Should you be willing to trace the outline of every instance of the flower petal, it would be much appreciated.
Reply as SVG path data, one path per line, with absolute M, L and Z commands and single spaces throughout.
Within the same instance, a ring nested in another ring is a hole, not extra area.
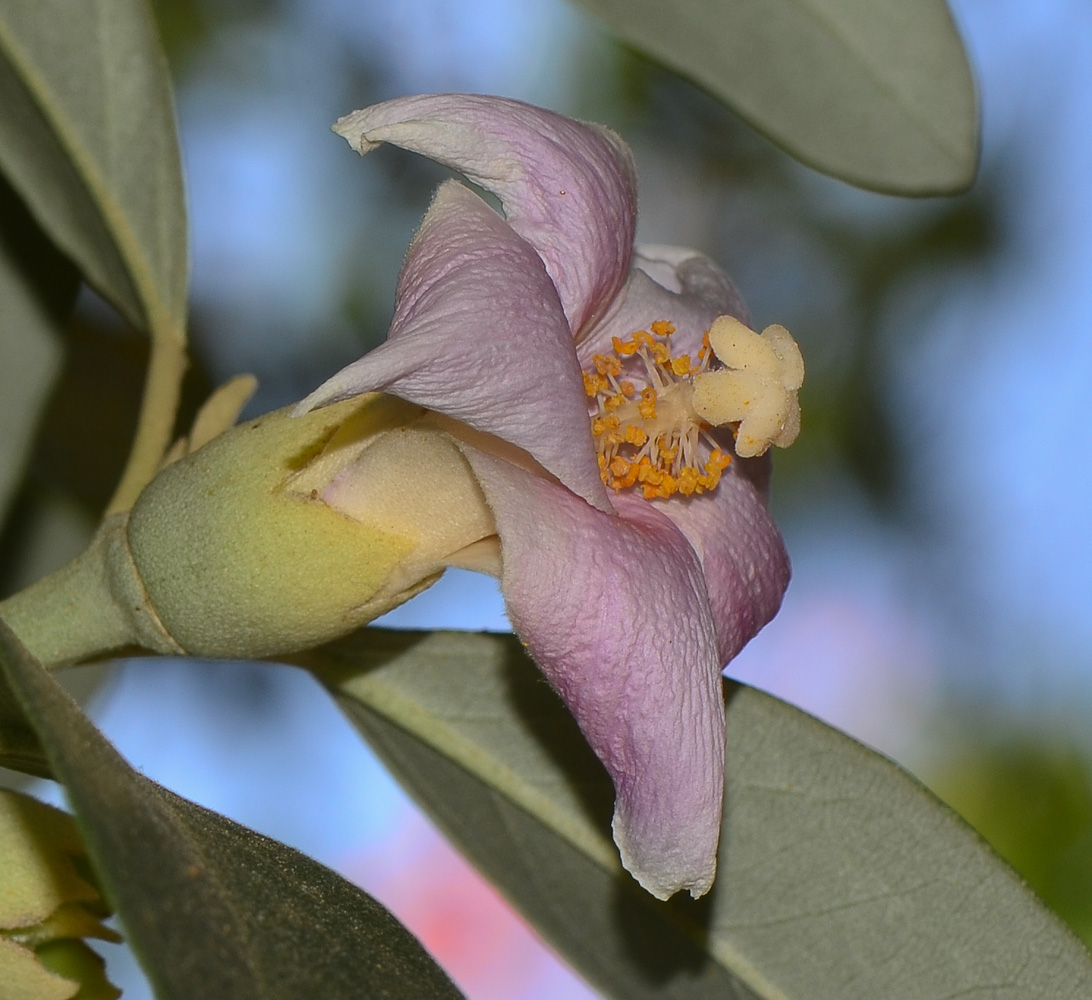
M 636 176 L 629 147 L 614 132 L 510 99 L 468 94 L 442 94 L 405 97 L 378 104 L 341 118 L 333 128 L 363 155 L 385 141 L 423 155 L 457 170 L 501 199 L 510 226 L 536 249 L 556 287 L 573 331 L 583 327 L 621 289 L 629 268 L 636 223 Z
M 711 259 L 691 249 L 666 246 L 639 246 L 635 252 L 632 267 L 624 289 L 596 326 L 578 338 L 577 350 L 583 366 L 590 365 L 593 353 L 610 353 L 613 337 L 626 338 L 639 329 L 647 329 L 654 320 L 669 320 L 677 329 L 671 339 L 671 353 L 696 355 L 705 333 L 719 315 L 731 315 L 745 322 L 749 321 L 749 314 L 738 291 L 726 273 Z
M 395 312 L 387 341 L 331 378 L 299 404 L 299 413 L 367 391 L 385 391 L 463 422 L 524 449 L 571 490 L 606 511 L 611 508 L 598 472 L 582 377 L 558 297 L 539 257 L 492 208 L 458 181 L 442 184 L 413 242 L 399 280 Z
M 602 513 L 557 485 L 475 449 L 463 448 L 494 512 L 502 551 L 502 587 L 513 626 L 574 715 L 585 736 L 610 773 L 617 791 L 613 829 L 623 863 L 645 889 L 662 900 L 683 888 L 698 897 L 710 888 L 715 872 L 723 790 L 724 714 L 716 637 L 698 557 L 681 532 L 646 501 L 623 495 L 616 501 L 621 517 Z
M 765 482 L 768 472 L 768 459 L 736 459 L 712 492 L 680 502 L 669 502 L 655 505 L 684 532 L 701 559 L 718 637 L 721 664 L 727 664 L 758 631 L 773 618 L 780 606 L 792 572 L 781 535 L 765 504 Z

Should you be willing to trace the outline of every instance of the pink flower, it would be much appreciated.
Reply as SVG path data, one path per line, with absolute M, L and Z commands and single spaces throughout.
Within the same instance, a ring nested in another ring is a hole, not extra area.
M 470 95 L 432 95 L 391 100 L 340 119 L 334 129 L 362 153 L 389 142 L 450 166 L 499 198 L 504 215 L 456 180 L 441 185 L 410 248 L 399 282 L 394 316 L 386 343 L 341 371 L 300 404 L 301 411 L 371 391 L 385 391 L 435 411 L 464 454 L 488 503 L 500 542 L 500 579 L 512 625 L 569 708 L 616 785 L 613 831 L 624 865 L 651 894 L 663 899 L 684 888 L 699 897 L 713 884 L 721 819 L 725 733 L 720 670 L 778 610 L 790 573 L 782 540 L 765 506 L 767 460 L 733 457 L 733 435 L 709 424 L 740 424 L 742 413 L 710 419 L 692 403 L 697 382 L 736 378 L 732 406 L 750 407 L 754 386 L 777 383 L 778 400 L 762 409 L 769 433 L 742 453 L 753 454 L 795 436 L 795 391 L 803 374 L 792 338 L 755 334 L 738 323 L 716 355 L 739 371 L 715 370 L 707 334 L 719 316 L 746 319 L 746 310 L 726 274 L 697 252 L 672 248 L 633 249 L 636 214 L 635 173 L 629 148 L 614 133 L 512 100 Z M 749 338 L 738 365 L 728 358 L 740 336 Z

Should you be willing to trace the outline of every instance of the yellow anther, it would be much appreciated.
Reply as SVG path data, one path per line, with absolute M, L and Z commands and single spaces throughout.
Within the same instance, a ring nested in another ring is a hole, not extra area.
M 609 416 L 592 418 L 592 432 L 594 436 L 599 437 L 605 433 L 617 431 L 620 423 L 619 418 L 613 414 Z
M 594 354 L 592 360 L 597 372 L 601 377 L 608 374 L 616 376 L 621 373 L 621 360 L 617 357 L 612 357 L 608 355 Z
M 633 486 L 637 479 L 639 468 L 639 462 L 629 462 L 623 475 L 611 479 L 608 484 L 614 489 L 618 490 L 628 488 Z
M 687 466 L 682 469 L 677 479 L 678 491 L 685 496 L 690 496 L 698 489 L 700 477 L 699 471 L 692 466 Z
M 720 326 L 705 334 L 700 352 L 673 356 L 665 339 L 676 331 L 667 320 L 657 320 L 626 338 L 612 337 L 614 354 L 594 354 L 584 380 L 586 393 L 595 399 L 591 421 L 601 479 L 612 490 L 638 488 L 647 499 L 687 498 L 715 489 L 734 455 L 715 447 L 709 452 L 711 426 L 723 426 L 707 420 L 695 398 L 697 382 L 722 370 L 710 368 L 710 362 L 720 358 Z M 771 340 L 771 348 L 781 349 L 781 342 Z M 738 435 L 735 453 L 739 453 Z
M 650 420 L 654 419 L 656 415 L 655 403 L 657 398 L 656 390 L 651 387 L 647 387 L 641 391 L 641 401 L 638 405 L 638 411 L 643 419 Z

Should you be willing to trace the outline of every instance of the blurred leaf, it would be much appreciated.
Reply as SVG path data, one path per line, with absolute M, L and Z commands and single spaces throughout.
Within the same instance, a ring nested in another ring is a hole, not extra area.
M 460 994 L 417 942 L 377 901 L 333 872 L 296 851 L 177 796 L 132 770 L 48 673 L 25 650 L 7 627 L 0 624 L 0 667 L 38 733 L 57 777 L 64 783 L 103 887 L 121 918 L 160 1000 L 207 998 L 298 1000 L 379 997 L 458 998 Z
M 18 497 L 0 541 L 0 595 L 5 597 L 15 593 L 70 562 L 87 548 L 96 527 L 93 518 L 73 502 L 48 490 L 26 489 Z
M 157 336 L 181 341 L 184 334 L 187 275 L 186 223 L 180 161 L 169 80 L 151 17 L 144 0 L 4 0 L 0 5 L 0 165 L 55 243 L 73 259 L 90 282 L 135 324 Z
M 41 410 L 61 363 L 60 329 L 71 310 L 79 285 L 79 276 L 70 263 L 51 245 L 4 179 L 0 176 L 0 365 L 0 507 L 0 524 L 4 520 L 15 489 L 19 484 Z
M 712 997 L 855 1000 L 939 1000 L 956 996 L 1046 998 L 1092 996 L 1092 965 L 1083 947 L 957 817 L 891 762 L 778 700 L 742 686 L 729 686 L 726 809 L 718 878 L 710 897 L 659 904 L 622 873 L 607 831 L 612 795 L 609 782 L 561 704 L 511 635 L 368 631 L 310 654 L 308 660 L 391 768 L 461 848 L 595 986 L 624 1000 Z
M 6 678 L 0 673 L 0 766 L 37 777 L 52 778 L 52 772 L 40 742 L 33 728 L 27 719 Z
M 979 154 L 978 118 L 974 85 L 964 49 L 944 0 L 904 3 L 897 0 L 676 0 L 668 6 L 655 0 L 579 0 L 627 42 L 709 89 L 765 134 L 808 165 L 863 187 L 900 194 L 938 194 L 962 191 L 974 180 Z
M 29 468 L 32 481 L 77 501 L 85 510 L 98 518 L 112 493 L 126 462 L 140 406 L 149 354 L 148 339 L 108 321 L 101 310 L 79 310 L 67 333 L 65 361 L 41 419 L 35 452 Z M 188 366 L 183 382 L 179 419 L 180 426 L 186 427 L 212 390 L 206 370 L 199 361 Z
M 83 507 L 96 515 L 101 514 L 125 465 L 139 411 L 149 352 L 149 340 L 130 331 L 117 330 L 96 322 L 98 317 L 84 315 L 82 309 L 70 327 L 65 362 L 43 415 L 37 447 L 31 467 L 34 480 L 76 500 Z
M 931 776 L 930 785 L 968 820 L 1075 929 L 1087 943 L 1092 943 L 1092 775 L 1087 759 L 1071 747 L 1027 731 L 1010 732 L 1008 740 L 1000 743 L 995 725 L 990 744 L 964 747 L 944 755 L 942 766 Z

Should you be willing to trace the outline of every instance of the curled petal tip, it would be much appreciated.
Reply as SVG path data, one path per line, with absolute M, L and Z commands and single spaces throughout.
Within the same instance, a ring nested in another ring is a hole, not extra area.
M 678 859 L 667 857 L 658 857 L 654 864 L 648 864 L 631 848 L 624 827 L 616 815 L 612 828 L 612 833 L 617 846 L 623 866 L 645 891 L 659 900 L 666 901 L 680 891 L 687 890 L 693 899 L 706 895 L 712 887 L 716 874 L 716 854 L 709 854 L 697 860 L 689 857 Z
M 365 115 L 367 111 L 355 111 L 340 118 L 331 126 L 331 130 L 346 140 L 350 147 L 362 155 L 366 154 L 383 144 L 383 140 L 371 141 L 367 139 L 364 126 L 366 121 Z
M 472 94 L 434 94 L 397 98 L 349 114 L 337 122 L 333 129 L 363 154 L 384 142 L 414 151 L 458 171 L 501 199 L 509 225 L 537 251 L 557 288 L 570 327 L 576 331 L 598 315 L 622 287 L 630 264 L 636 220 L 636 175 L 629 147 L 614 132 L 511 99 Z

